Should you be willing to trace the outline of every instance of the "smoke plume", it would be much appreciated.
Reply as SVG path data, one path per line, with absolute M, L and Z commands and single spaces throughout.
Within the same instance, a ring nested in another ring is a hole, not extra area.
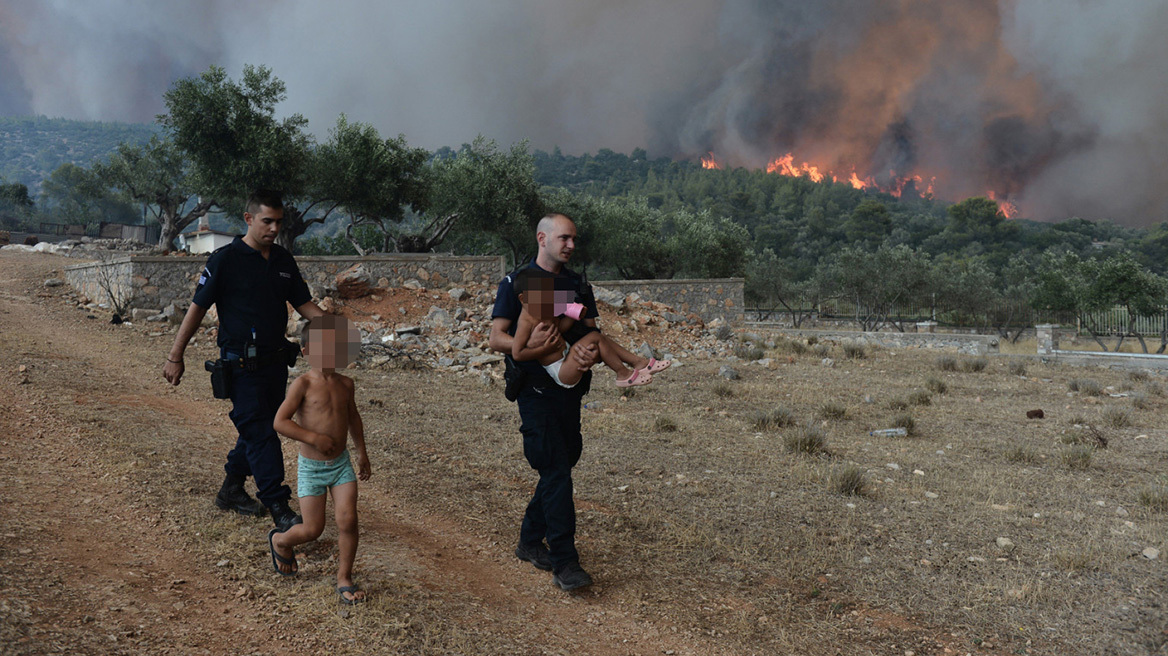
M 506 144 L 526 137 L 538 148 L 576 152 L 647 147 L 651 154 L 694 159 L 712 153 L 723 165 L 761 167 L 786 154 L 845 179 L 852 173 L 887 187 L 898 178 L 918 176 L 941 198 L 956 199 L 992 192 L 1019 205 L 1024 216 L 1049 220 L 1080 216 L 1141 226 L 1166 219 L 1168 187 L 1159 181 L 1168 153 L 1168 123 L 1160 116 L 1167 96 L 1168 6 L 1160 0 L 1093 3 L 1082 0 L 864 0 L 591 0 L 400 1 L 196 0 L 157 3 L 0 0 L 0 114 L 36 113 L 94 120 L 148 121 L 164 110 L 160 95 L 174 80 L 219 64 L 236 77 L 245 63 L 266 64 L 289 86 L 283 111 L 303 113 L 322 139 L 340 112 L 425 147 L 456 146 L 480 133 Z

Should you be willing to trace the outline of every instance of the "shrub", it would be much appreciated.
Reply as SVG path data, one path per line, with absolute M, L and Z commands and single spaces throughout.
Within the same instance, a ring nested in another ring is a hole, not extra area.
M 805 424 L 784 436 L 784 444 L 788 451 L 797 454 L 816 455 L 826 451 L 826 436 L 820 428 L 812 424 Z
M 914 417 L 910 413 L 904 412 L 893 417 L 890 424 L 894 427 L 905 428 L 907 435 L 912 436 L 916 434 L 916 425 Z
M 958 367 L 957 359 L 953 356 L 949 355 L 943 355 L 937 358 L 937 365 L 940 370 L 945 371 L 957 371 Z
M 663 416 L 659 416 L 655 421 L 654 428 L 657 432 L 676 432 L 678 429 L 678 424 L 671 418 Z
M 1074 415 L 1070 418 L 1068 423 L 1074 426 L 1086 426 L 1090 423 L 1084 416 L 1080 415 Z
M 1147 372 L 1140 370 L 1135 370 L 1128 372 L 1127 377 L 1128 380 L 1134 383 L 1140 383 L 1148 381 L 1148 376 Z
M 1107 437 L 1096 426 L 1088 424 L 1081 424 L 1061 436 L 1060 440 L 1063 444 L 1088 446 L 1094 448 L 1107 448 L 1109 442 Z
M 744 343 L 737 346 L 734 352 L 736 356 L 743 360 L 750 361 L 762 360 L 765 354 L 763 349 L 758 347 L 751 343 Z
M 806 338 L 807 345 L 812 347 L 818 344 L 818 336 L 812 335 Z
M 968 373 L 974 373 L 984 371 L 988 365 L 988 361 L 984 358 L 978 357 L 979 358 L 966 359 L 962 360 L 960 364 L 961 370 Z
M 931 396 L 927 391 L 921 390 L 917 390 L 910 394 L 907 399 L 909 404 L 919 406 L 927 406 L 931 405 Z
M 1064 465 L 1073 470 L 1085 470 L 1089 467 L 1096 448 L 1091 446 L 1078 444 L 1070 446 L 1062 450 L 1060 456 Z
M 1124 428 L 1131 426 L 1133 422 L 1131 413 L 1128 409 L 1114 406 L 1104 408 L 1101 414 L 1101 418 L 1104 425 L 1117 429 Z
M 846 496 L 863 496 L 865 492 L 864 487 L 864 476 L 862 471 L 857 465 L 850 464 L 832 469 L 827 479 L 829 489 Z
M 1145 387 L 1145 391 L 1149 396 L 1160 397 L 1164 395 L 1163 388 L 1159 383 L 1155 382 L 1149 382 Z
M 816 416 L 821 419 L 828 420 L 842 420 L 847 418 L 847 411 L 846 407 L 838 403 L 833 402 L 829 402 L 820 406 L 816 411 Z
M 714 385 L 712 389 L 715 395 L 724 398 L 732 397 L 734 394 L 733 388 L 727 383 L 721 382 Z
M 1168 484 L 1160 484 L 1146 487 L 1140 491 L 1138 497 L 1141 504 L 1153 510 L 1163 512 L 1168 511 Z
M 863 359 L 866 355 L 866 348 L 864 344 L 860 342 L 852 340 L 846 340 L 841 346 L 845 356 L 850 359 Z
M 1038 456 L 1032 449 L 1019 445 L 1008 450 L 1005 455 L 1006 459 L 1012 462 L 1031 464 L 1039 460 Z
M 1009 371 L 1012 375 L 1021 376 L 1025 376 L 1027 372 L 1026 366 L 1024 362 L 1018 361 L 1014 361 L 1009 364 Z
M 901 411 L 905 410 L 909 408 L 909 402 L 902 398 L 896 398 L 889 401 L 888 405 L 891 410 L 897 411 Z
M 752 426 L 759 431 L 771 430 L 784 427 L 789 426 L 794 424 L 794 416 L 787 408 L 777 408 L 769 411 L 756 411 L 752 412 L 749 419 Z
M 935 377 L 930 377 L 926 382 L 926 386 L 931 392 L 943 395 L 949 391 L 946 383 L 940 379 Z
M 1094 550 L 1089 548 L 1080 550 L 1070 549 L 1061 549 L 1052 553 L 1052 559 L 1056 566 L 1065 570 L 1075 571 L 1091 569 L 1095 554 Z
M 1093 379 L 1073 379 L 1068 382 L 1068 389 L 1073 392 L 1079 392 L 1089 396 L 1100 396 L 1103 392 L 1102 385 Z
M 816 344 L 813 348 L 815 354 L 820 357 L 827 357 L 831 353 L 831 349 L 830 345 L 821 343 L 820 344 Z
M 1151 403 L 1147 395 L 1141 392 L 1135 392 L 1130 395 L 1131 402 L 1133 407 L 1138 410 L 1148 410 L 1152 408 Z
M 728 341 L 735 335 L 729 325 L 723 324 L 716 328 L 714 334 L 716 338 L 721 341 Z
M 797 355 L 801 355 L 807 352 L 807 347 L 800 341 L 788 338 L 781 338 L 775 341 L 775 350 L 784 353 Z

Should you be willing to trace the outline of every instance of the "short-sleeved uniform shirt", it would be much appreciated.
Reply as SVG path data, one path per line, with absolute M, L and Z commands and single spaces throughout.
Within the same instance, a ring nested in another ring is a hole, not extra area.
M 513 336 L 517 328 L 519 316 L 523 308 L 513 284 L 513 276 L 524 268 L 541 268 L 533 261 L 526 267 L 522 267 L 504 278 L 499 284 L 491 319 L 505 318 L 511 321 L 508 333 Z M 560 273 L 555 274 L 555 290 L 575 292 L 576 302 L 584 303 L 586 310 L 580 321 L 599 317 L 594 297 L 588 284 L 581 275 L 562 266 Z M 543 368 L 536 360 L 516 362 L 517 366 L 530 372 L 543 373 Z
M 233 351 L 241 351 L 254 334 L 257 349 L 267 350 L 285 347 L 288 316 L 286 302 L 297 308 L 312 299 L 293 256 L 285 249 L 273 243 L 267 259 L 237 236 L 232 243 L 212 252 L 199 278 L 192 302 L 204 309 L 216 304 L 219 318 L 218 346 Z

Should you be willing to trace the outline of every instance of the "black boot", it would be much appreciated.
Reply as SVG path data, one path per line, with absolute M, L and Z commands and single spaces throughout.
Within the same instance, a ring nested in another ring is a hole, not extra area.
M 288 500 L 282 500 L 274 503 L 268 508 L 277 529 L 281 532 L 286 531 L 294 525 L 302 523 L 301 516 L 292 511 L 288 504 Z
M 247 494 L 243 486 L 243 478 L 227 475 L 222 486 L 215 499 L 215 505 L 222 510 L 230 510 L 248 516 L 258 516 L 263 515 L 265 511 L 264 506 Z

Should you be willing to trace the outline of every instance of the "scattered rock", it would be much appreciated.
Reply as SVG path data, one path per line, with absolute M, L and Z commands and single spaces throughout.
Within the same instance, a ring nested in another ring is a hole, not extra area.
M 402 326 L 394 329 L 394 331 L 398 336 L 411 335 L 419 335 L 421 332 L 421 326 Z
M 448 294 L 453 300 L 457 301 L 461 301 L 467 298 L 469 294 L 466 289 L 461 287 L 457 287 L 450 290 Z
M 1002 537 L 998 537 L 995 542 L 999 549 L 1003 551 L 1008 553 L 1014 550 L 1016 545 L 1008 538 Z
M 1026 415 L 1028 419 L 1043 419 L 1045 415 L 1043 409 L 1035 409 L 1033 410 L 1027 411 Z
M 718 375 L 728 380 L 739 380 L 739 375 L 737 371 L 728 365 L 724 365 L 719 368 Z
M 49 288 L 58 287 L 64 285 L 64 281 L 58 278 L 49 278 L 44 281 L 44 286 Z
M 1153 560 L 1157 559 L 1160 553 L 1159 550 L 1153 547 L 1147 547 L 1142 551 L 1142 555 L 1149 560 Z
M 449 328 L 453 326 L 455 322 L 449 312 L 442 308 L 437 306 L 431 306 L 425 321 L 432 326 L 439 326 Z
M 423 284 L 416 279 L 409 279 L 405 281 L 400 285 L 404 288 L 414 290 L 419 290 L 423 288 Z
M 893 471 L 900 471 L 900 466 L 894 462 L 891 462 L 884 466 L 885 469 L 890 469 Z
M 502 362 L 504 360 L 504 356 L 495 354 L 486 354 L 470 358 L 468 363 L 473 366 L 486 365 Z
M 926 498 L 931 499 L 935 499 L 939 498 L 939 496 L 936 492 L 926 491 L 924 494 Z
M 821 365 L 825 367 L 830 367 L 834 366 L 835 362 L 832 358 L 823 358 L 821 361 Z
M 338 296 L 343 299 L 349 299 L 360 298 L 372 294 L 373 282 L 371 276 L 363 264 L 357 263 L 336 275 L 336 285 Z

